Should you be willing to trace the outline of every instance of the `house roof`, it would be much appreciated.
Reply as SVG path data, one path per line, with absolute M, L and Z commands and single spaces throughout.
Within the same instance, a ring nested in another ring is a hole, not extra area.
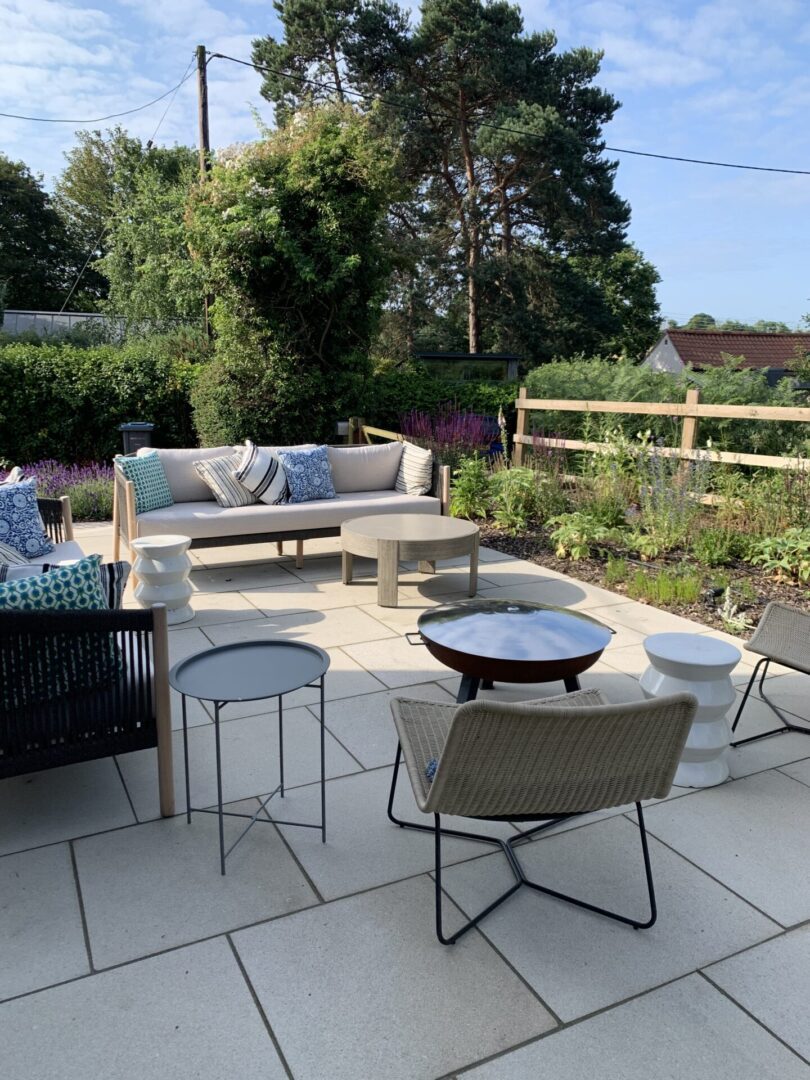
M 689 364 L 698 369 L 723 365 L 722 354 L 744 357 L 744 366 L 759 369 L 791 369 L 795 366 L 798 349 L 803 353 L 810 353 L 810 333 L 773 333 L 759 332 L 670 329 L 666 332 L 684 364 Z

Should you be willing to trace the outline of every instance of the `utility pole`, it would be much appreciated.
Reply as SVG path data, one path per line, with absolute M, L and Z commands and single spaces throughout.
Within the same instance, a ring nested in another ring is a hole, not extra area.
M 198 103 L 199 151 L 200 174 L 201 182 L 205 181 L 211 166 L 210 152 L 206 50 L 205 45 L 197 45 L 196 50 Z M 209 318 L 209 308 L 213 298 L 208 294 L 204 299 L 203 306 L 203 313 L 205 333 L 210 338 L 212 334 Z

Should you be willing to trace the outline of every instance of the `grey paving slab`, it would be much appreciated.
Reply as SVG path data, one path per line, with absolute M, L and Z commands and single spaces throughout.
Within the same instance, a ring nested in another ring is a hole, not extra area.
M 421 873 L 433 867 L 433 841 L 431 835 L 398 828 L 387 819 L 386 812 L 392 769 L 384 768 L 332 780 L 327 785 L 328 841 L 324 846 L 312 830 L 282 828 L 285 838 L 322 895 L 331 899 Z M 291 791 L 285 800 L 285 809 L 293 820 L 313 820 L 319 812 L 319 789 L 317 785 Z M 395 809 L 404 819 L 432 823 L 432 817 L 419 814 L 406 776 L 401 775 Z M 446 864 L 460 859 L 477 857 L 491 849 L 486 845 L 470 841 L 447 840 L 442 847 Z M 475 831 L 509 835 L 514 831 L 507 824 L 476 822 Z M 445 822 L 450 827 L 470 828 L 470 822 L 448 817 Z
M 805 759 L 794 763 L 783 766 L 779 771 L 784 773 L 805 784 L 810 786 L 810 760 Z M 779 739 L 785 738 L 788 736 L 779 736 Z M 801 738 L 807 738 L 804 736 L 798 736 Z
M 806 1059 L 810 1060 L 810 1029 L 807 1022 L 807 1002 L 810 995 L 810 927 L 805 926 L 711 966 L 705 974 L 767 1027 Z
M 313 558 L 307 556 L 308 543 L 305 543 L 305 560 L 304 567 L 300 569 L 292 567 L 291 572 L 302 581 L 313 581 L 331 579 L 340 581 L 342 556 L 338 553 L 325 555 Z M 353 564 L 353 575 L 354 579 L 371 577 L 376 578 L 377 572 L 377 565 L 376 560 L 362 557 L 355 557 Z M 340 547 L 335 547 L 333 551 L 340 552 Z
M 150 822 L 116 833 L 87 838 L 74 846 L 94 965 L 100 969 L 299 909 L 314 902 L 314 894 L 279 837 L 274 825 L 257 823 L 228 858 L 226 877 L 220 874 L 216 815 L 196 814 L 188 825 L 184 816 Z M 235 838 L 247 821 L 232 818 L 225 821 L 226 846 Z M 253 813 L 257 802 L 230 804 L 230 809 Z
M 731 776 L 737 778 L 810 757 L 810 736 L 797 733 L 785 733 L 730 750 L 728 757 Z M 734 738 L 745 738 L 779 727 L 781 720 L 767 704 L 752 694 L 747 701 Z M 729 712 L 729 720 L 733 721 L 742 698 L 742 691 L 738 690 L 735 704 Z M 791 723 L 801 723 L 800 718 L 791 716 Z M 810 690 L 810 679 L 808 679 L 808 690 Z
M 637 679 L 615 670 L 602 660 L 578 677 L 582 689 L 597 689 L 604 693 L 609 702 L 616 704 L 633 701 L 643 700 L 644 696 Z M 511 683 L 497 683 L 492 690 L 479 690 L 478 698 L 484 700 L 525 701 L 565 694 L 564 685 L 559 681 L 550 683 L 519 684 Z M 456 676 L 438 681 L 455 698 L 459 687 L 460 678 Z
M 367 769 L 392 764 L 396 754 L 397 738 L 391 714 L 390 702 L 397 697 L 412 697 L 417 699 L 447 703 L 454 701 L 454 696 L 437 684 L 432 682 L 328 703 L 327 726 L 341 742 Z
M 608 604 L 616 604 L 623 599 L 612 593 L 595 586 L 569 578 L 548 577 L 513 586 L 480 587 L 481 595 L 497 599 L 514 597 L 533 602 L 576 609 L 593 608 Z
M 391 636 L 395 633 L 356 607 L 319 611 L 301 611 L 294 614 L 263 616 L 258 620 L 208 626 L 206 631 L 211 640 L 217 645 L 249 640 L 262 640 L 282 638 L 306 642 L 323 648 L 327 648 L 369 641 Z
M 247 590 L 244 595 L 265 615 L 280 615 L 304 611 L 319 611 L 357 606 L 364 604 L 376 604 L 377 594 L 377 583 L 362 579 L 345 586 L 340 580 L 297 581 L 293 583 L 260 590 Z
M 20 776 L 0 781 L 0 855 L 133 824 L 135 820 L 113 758 L 106 758 Z
M 651 841 L 651 856 L 659 906 L 659 921 L 647 931 L 634 929 L 523 888 L 482 923 L 482 931 L 564 1021 L 568 1021 L 617 1002 L 772 936 L 779 927 L 659 843 Z M 638 828 L 624 817 L 614 817 L 543 839 L 518 850 L 532 879 L 605 908 L 646 917 L 647 901 Z M 498 855 L 448 868 L 442 882 L 451 896 L 470 916 L 478 912 L 513 881 L 503 857 Z
M 371 639 L 361 645 L 346 645 L 344 651 L 370 672 L 384 685 L 390 688 L 403 687 L 433 681 L 442 676 L 447 677 L 448 669 L 432 656 L 424 645 L 410 645 L 407 639 L 403 636 L 376 640 Z
M 177 627 L 169 630 L 169 647 L 170 663 L 173 665 L 190 656 L 211 648 L 211 641 L 206 635 L 201 628 L 196 627 L 186 628 Z
M 709 1080 L 806 1080 L 809 1067 L 698 975 L 691 976 L 553 1034 L 464 1074 L 476 1080 L 525 1080 L 548 1077 L 554 1080 L 602 1080 L 682 1080 L 687 1077 Z
M 235 934 L 233 939 L 296 1080 L 356 1080 L 361 1077 L 391 1080 L 428 1080 L 554 1027 L 554 1020 L 501 959 L 477 934 L 447 950 L 436 941 L 429 916 L 433 886 L 421 877 Z M 278 978 L 278 970 L 296 970 L 295 979 Z
M 283 1080 L 287 1076 L 226 940 L 216 939 L 103 973 L 0 1006 L 0 1032 L 4 1076 L 20 1080 L 209 1080 L 237 1077 L 241 1080 Z
M 228 801 L 247 798 L 272 790 L 280 780 L 278 741 L 278 718 L 275 710 L 271 713 L 221 722 L 221 749 L 224 798 Z M 285 785 L 290 786 L 315 782 L 320 776 L 319 724 L 307 708 L 284 708 L 284 729 Z M 143 750 L 118 757 L 121 772 L 139 821 L 159 817 L 156 750 Z M 189 731 L 189 760 L 193 806 L 209 806 L 216 802 L 215 732 L 213 723 Z M 327 776 L 338 776 L 357 771 L 361 767 L 327 731 L 325 741 Z M 177 814 L 185 811 L 185 778 L 182 732 L 175 732 L 173 758 Z
M 64 844 L 6 856 L 0 860 L 0 1001 L 88 973 L 89 964 L 85 945 L 78 899 L 68 845 Z
M 285 564 L 267 561 L 259 564 L 233 565 L 211 569 L 207 568 L 193 569 L 189 576 L 193 589 L 204 593 L 219 592 L 233 592 L 292 582 L 293 578 Z
M 780 708 L 793 714 L 806 724 L 810 724 L 810 676 L 800 673 L 793 672 L 780 675 L 769 675 L 765 681 L 764 686 L 766 695 Z M 752 694 L 758 697 L 759 692 L 758 680 Z
M 810 848 L 807 843 L 807 822 L 810 818 L 810 789 L 778 771 L 772 771 L 751 776 L 651 807 L 647 814 L 648 826 L 651 832 L 783 925 L 789 926 L 810 918 Z
M 181 625 L 185 628 L 200 627 L 222 622 L 232 622 L 261 618 L 261 613 L 242 592 L 201 592 L 197 591 L 192 594 L 190 603 L 194 613 L 194 619 Z

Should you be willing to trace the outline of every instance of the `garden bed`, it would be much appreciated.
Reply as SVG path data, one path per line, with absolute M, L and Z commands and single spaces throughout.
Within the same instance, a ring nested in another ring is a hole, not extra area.
M 777 601 L 800 608 L 810 613 L 810 591 L 806 586 L 781 581 L 741 561 L 713 570 L 701 565 L 680 550 L 650 562 L 627 558 L 625 553 L 609 543 L 604 545 L 605 555 L 575 560 L 555 556 L 546 531 L 539 527 L 512 536 L 488 523 L 481 522 L 481 543 L 507 554 L 530 561 L 580 581 L 601 586 L 621 595 L 628 595 L 628 581 L 617 580 L 609 572 L 609 566 L 625 559 L 630 574 L 640 572 L 651 577 L 676 569 L 680 575 L 692 571 L 702 579 L 697 600 L 659 599 L 652 605 L 718 629 L 733 632 L 721 615 L 727 586 L 738 609 L 737 616 L 751 626 L 735 630 L 740 637 L 749 637 L 752 627 L 756 626 L 768 602 Z M 633 597 L 643 602 L 653 603 L 643 597 Z

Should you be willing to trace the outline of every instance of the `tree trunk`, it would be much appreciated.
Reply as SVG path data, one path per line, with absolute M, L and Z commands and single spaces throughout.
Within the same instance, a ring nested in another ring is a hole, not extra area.
M 480 258 L 480 226 L 477 183 L 474 158 L 472 151 L 467 123 L 465 95 L 459 92 L 459 107 L 460 135 L 466 173 L 468 210 L 466 215 L 467 279 L 468 321 L 468 351 L 476 354 L 481 351 L 481 336 L 478 273 Z

